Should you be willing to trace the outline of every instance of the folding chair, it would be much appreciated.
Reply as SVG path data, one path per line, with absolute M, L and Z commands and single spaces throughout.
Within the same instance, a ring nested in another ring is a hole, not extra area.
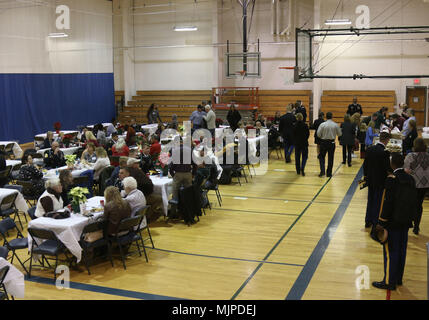
M 0 257 L 5 259 L 6 260 L 8 256 L 8 251 L 10 250 L 6 249 L 8 248 L 4 246 L 0 246 Z
M 219 189 L 218 179 L 216 179 L 216 184 L 208 187 L 206 187 L 207 183 L 203 187 L 203 191 L 204 189 L 207 193 L 208 195 L 208 191 L 213 190 L 214 190 L 220 207 L 222 206 L 222 200 L 221 195 Z
M 10 217 L 11 214 L 15 214 L 14 217 L 14 221 L 18 216 L 18 220 L 21 226 L 21 230 L 23 230 L 23 226 L 19 216 L 18 211 L 15 206 L 15 201 L 18 195 L 18 191 L 13 193 L 3 198 L 0 203 L 0 217 L 5 218 Z
M 110 236 L 109 240 L 112 244 L 115 243 L 118 245 L 124 269 L 126 269 L 125 260 L 126 256 L 130 255 L 135 252 L 125 254 L 123 246 L 130 245 L 135 242 L 137 246 L 140 257 L 141 253 L 139 243 L 141 237 L 139 232 L 133 230 L 140 225 L 143 217 L 139 215 L 137 216 L 128 218 L 121 220 L 117 230 L 117 234 L 114 236 Z M 124 231 L 129 231 L 124 235 L 118 235 Z M 144 253 L 145 249 L 143 245 Z
M 0 269 L 0 300 L 9 300 L 8 294 L 6 288 L 4 284 L 4 281 L 6 277 L 10 267 L 8 266 L 6 266 Z M 13 300 L 13 297 L 12 298 Z
M 107 222 L 106 220 L 100 221 L 93 222 L 89 224 L 85 227 L 83 231 L 79 242 L 82 248 L 82 254 L 84 261 L 86 267 L 89 275 L 91 274 L 89 269 L 90 261 L 88 254 L 88 250 L 106 246 L 107 246 L 108 250 L 107 254 L 113 267 L 114 267 L 113 259 L 112 258 L 111 245 L 109 240 L 105 233 L 106 226 Z M 90 233 L 99 231 L 103 231 L 103 236 L 101 239 L 91 242 L 85 240 L 85 236 Z
M 234 165 L 232 169 L 233 176 L 235 174 L 238 179 L 239 184 L 241 187 L 240 174 L 241 176 L 241 172 L 245 178 L 247 184 L 248 182 L 245 170 L 243 166 L 239 165 Z
M 112 173 L 115 168 L 114 166 L 109 166 L 105 168 L 100 172 L 98 184 L 98 193 L 96 193 L 100 196 L 102 196 L 104 195 L 104 191 L 106 187 L 106 182 L 110 177 Z
M 0 170 L 0 188 L 3 183 L 5 184 L 7 184 L 9 180 L 10 173 L 12 168 L 11 166 L 7 166 L 5 170 L 1 171 Z M 3 182 L 2 184 L 1 182 L 2 180 Z
M 37 206 L 32 206 L 34 207 L 29 208 L 27 212 L 31 219 L 33 220 L 37 219 L 37 216 L 35 216 L 35 213 Z
M 56 269 L 58 265 L 59 254 L 63 253 L 66 256 L 67 262 L 72 263 L 67 254 L 67 250 L 63 243 L 58 239 L 54 232 L 50 230 L 33 228 L 29 227 L 28 232 L 32 239 L 31 253 L 30 262 L 30 266 L 28 275 L 31 279 L 31 272 L 33 265 L 33 255 L 41 255 L 41 265 L 35 265 L 44 268 L 44 262 L 45 260 L 50 268 L 51 266 L 46 256 L 55 257 L 54 280 L 56 280 Z M 36 240 L 36 238 L 40 243 L 39 245 Z
M 136 231 L 138 231 L 142 240 L 142 244 L 146 258 L 147 263 L 148 261 L 144 245 L 144 242 L 149 239 L 152 245 L 152 248 L 155 248 L 148 224 L 147 223 L 146 214 L 148 210 L 151 207 L 148 205 L 141 208 L 137 211 L 136 216 L 139 216 L 143 217 L 143 218 L 140 225 L 139 226 Z M 149 238 L 143 238 L 142 233 L 143 229 L 144 231 L 146 229 L 148 233 Z
M 18 181 L 14 182 L 18 185 L 23 187 L 22 192 L 21 192 L 24 198 L 29 206 L 35 205 L 37 203 L 39 196 L 35 194 L 34 195 L 33 185 L 31 181 L 16 180 Z
M 12 251 L 11 263 L 13 263 L 15 256 L 27 274 L 28 272 L 24 264 L 28 259 L 26 261 L 22 262 L 19 257 L 16 253 L 16 250 L 28 249 L 28 238 L 24 237 L 18 228 L 13 220 L 9 218 L 0 221 L 0 234 L 3 238 L 4 242 L 3 245 L 10 251 Z M 10 241 L 7 240 L 7 232 L 14 229 L 16 229 L 17 234 L 16 238 Z

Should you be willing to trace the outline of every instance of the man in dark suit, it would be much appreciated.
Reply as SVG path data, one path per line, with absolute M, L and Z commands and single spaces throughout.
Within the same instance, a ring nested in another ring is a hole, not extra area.
M 294 116 L 292 112 L 293 106 L 292 104 L 289 104 L 286 109 L 287 113 L 280 118 L 279 129 L 279 131 L 283 137 L 284 143 L 285 159 L 286 163 L 290 163 L 291 161 L 290 156 L 292 152 L 294 147 L 293 138 L 293 131 L 295 122 L 297 121 L 295 116 Z
M 349 114 L 351 116 L 356 113 L 360 113 L 358 114 L 362 115 L 362 109 L 361 105 L 357 103 L 357 97 L 354 97 L 353 99 L 353 103 L 348 106 L 347 114 Z
M 45 151 L 44 158 L 44 162 L 47 168 L 57 168 L 66 165 L 66 161 L 63 152 L 60 150 L 58 142 L 53 142 L 50 150 Z
M 415 182 L 412 176 L 406 173 L 403 168 L 404 163 L 404 159 L 402 155 L 398 153 L 392 153 L 391 166 L 393 173 L 387 177 L 385 186 L 384 197 L 380 211 L 379 224 L 376 229 L 384 231 L 383 228 L 387 231 L 387 241 L 383 241 L 384 267 L 384 277 L 382 281 L 378 282 L 372 282 L 374 287 L 382 289 L 395 290 L 397 285 L 402 285 L 404 270 L 405 266 L 408 235 L 408 229 L 412 227 L 412 222 L 417 211 L 417 203 Z
M 363 166 L 364 174 L 364 178 L 367 182 L 368 186 L 368 197 L 365 221 L 365 228 L 369 228 L 371 224 L 374 229 L 378 220 L 382 198 L 386 179 L 388 174 L 391 170 L 389 157 L 390 157 L 389 152 L 385 150 L 385 147 L 388 143 L 390 139 L 390 134 L 386 132 L 382 132 L 380 135 L 380 142 L 373 146 L 371 146 L 367 149 Z

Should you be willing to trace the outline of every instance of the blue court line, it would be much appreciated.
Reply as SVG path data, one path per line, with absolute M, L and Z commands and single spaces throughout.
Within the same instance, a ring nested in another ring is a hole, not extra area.
M 146 300 L 188 300 L 186 299 L 166 296 L 126 290 L 107 287 L 87 284 L 76 282 L 69 281 L 70 288 L 73 289 L 88 291 L 99 293 L 131 298 Z M 24 280 L 32 282 L 55 286 L 55 282 L 52 278 L 48 278 L 32 276 L 30 279 L 27 275 Z M 61 298 L 60 297 L 60 290 L 57 297 Z
M 358 186 L 358 183 L 363 174 L 363 167 L 361 167 L 343 199 L 341 203 L 319 241 L 291 289 L 285 299 L 288 300 L 300 300 L 305 292 L 319 264 L 343 217 L 353 197 Z
M 211 210 L 231 211 L 246 212 L 246 213 L 261 214 L 270 214 L 286 216 L 298 216 L 299 214 L 284 213 L 274 212 L 261 211 L 257 211 L 241 210 L 237 209 L 223 208 L 213 207 Z
M 273 247 L 267 254 L 264 258 L 263 261 L 267 260 L 269 257 L 284 239 L 293 227 L 299 220 L 313 203 L 314 201 L 319 195 L 332 178 L 333 177 L 334 177 L 342 165 L 341 163 L 337 168 L 330 179 L 329 177 L 328 179 L 313 198 L 307 205 L 301 213 L 288 229 L 286 231 Z M 231 298 L 231 300 L 235 300 L 235 299 L 241 292 L 244 288 L 250 281 L 257 272 L 262 266 L 265 263 L 260 263 L 256 268 L 245 281 L 241 286 L 234 294 Z
M 154 248 L 148 247 L 147 249 L 160 251 L 179 254 L 194 256 L 209 258 L 217 259 L 221 259 L 239 261 L 250 262 L 274 264 L 289 266 L 293 266 L 302 267 L 305 265 L 277 262 L 263 261 L 259 260 L 255 260 L 239 258 L 228 257 L 214 256 L 201 254 L 189 253 L 171 250 L 166 249 Z

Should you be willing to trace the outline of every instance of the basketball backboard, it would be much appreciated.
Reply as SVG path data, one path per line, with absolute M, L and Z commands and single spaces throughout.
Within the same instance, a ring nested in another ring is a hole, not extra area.
M 261 57 L 260 52 L 243 52 L 241 53 L 226 53 L 225 58 L 225 76 L 228 78 L 250 77 L 254 77 L 258 78 L 261 77 Z

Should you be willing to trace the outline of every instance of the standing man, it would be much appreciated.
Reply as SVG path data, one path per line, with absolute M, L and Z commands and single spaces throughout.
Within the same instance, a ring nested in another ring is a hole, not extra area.
M 174 155 L 175 155 L 177 150 L 176 151 L 174 147 L 171 153 L 172 153 L 172 160 L 169 166 L 169 172 L 173 178 L 172 193 L 172 199 L 178 201 L 179 201 L 179 191 L 181 186 L 185 187 L 185 188 L 192 185 L 192 173 L 193 169 L 192 162 L 188 164 L 184 163 L 184 155 L 186 154 L 191 155 L 192 151 L 189 147 L 184 145 L 182 143 L 179 148 L 180 155 L 180 159 L 176 159 Z
M 415 114 L 414 110 L 412 109 L 407 109 L 407 113 L 406 111 L 408 118 L 404 121 L 403 126 L 402 133 L 405 139 L 410 132 L 411 132 L 411 127 L 410 129 L 409 124 L 410 120 L 412 120 L 416 121 Z
M 297 100 L 296 104 L 295 105 L 295 114 L 301 113 L 303 116 L 303 121 L 305 124 L 307 116 L 307 115 L 305 107 L 302 104 L 301 100 Z
M 386 179 L 389 171 L 391 171 L 389 158 L 390 154 L 385 148 L 390 139 L 390 134 L 386 132 L 380 132 L 380 141 L 375 145 L 369 147 L 366 151 L 364 163 L 363 165 L 364 177 L 368 185 L 368 197 L 366 214 L 365 219 L 365 228 L 369 228 L 371 224 L 374 229 L 377 223 Z
M 203 110 L 203 106 L 202 105 L 198 105 L 197 110 L 193 111 L 190 117 L 190 120 L 192 124 L 192 129 L 195 130 L 202 128 L 203 122 L 203 117 L 206 116 L 206 112 Z
M 382 289 L 395 290 L 397 285 L 402 285 L 404 270 L 405 266 L 408 235 L 408 229 L 412 227 L 412 222 L 415 216 L 417 203 L 415 182 L 412 176 L 406 173 L 403 168 L 404 163 L 404 159 L 402 155 L 398 153 L 392 153 L 391 166 L 393 173 L 388 176 L 386 180 L 385 189 L 383 193 L 383 198 L 380 216 L 378 220 L 378 231 L 383 228 L 387 230 L 387 242 L 383 241 L 384 269 L 384 277 L 382 281 L 371 283 L 374 287 Z
M 348 106 L 347 114 L 349 114 L 351 116 L 356 113 L 359 113 L 362 117 L 362 109 L 361 105 L 357 103 L 357 96 L 353 97 L 353 103 Z
M 282 136 L 284 141 L 284 146 L 285 158 L 286 164 L 291 162 L 290 156 L 294 148 L 293 135 L 294 125 L 297 120 L 293 113 L 293 104 L 289 104 L 286 109 L 286 114 L 280 117 L 279 127 L 279 131 Z
M 319 137 L 317 135 L 317 131 L 321 123 L 325 122 L 324 118 L 324 114 L 323 112 L 319 112 L 318 119 L 316 119 L 313 123 L 313 127 L 315 131 L 314 134 L 314 142 L 317 146 L 317 155 L 319 155 L 320 151 L 320 147 L 321 141 Z
M 328 112 L 326 115 L 327 121 L 320 124 L 317 131 L 317 135 L 321 140 L 319 157 L 320 168 L 320 172 L 319 177 L 323 177 L 325 174 L 325 158 L 327 152 L 328 154 L 328 164 L 326 172 L 326 177 L 331 177 L 334 159 L 335 145 L 335 140 L 338 135 L 339 138 L 342 134 L 340 127 L 332 119 L 332 113 Z
M 208 103 L 205 107 L 205 110 L 207 114 L 206 116 L 203 116 L 203 118 L 206 122 L 207 124 L 207 128 L 210 132 L 213 138 L 215 137 L 216 120 L 216 116 L 214 112 L 209 104 Z

